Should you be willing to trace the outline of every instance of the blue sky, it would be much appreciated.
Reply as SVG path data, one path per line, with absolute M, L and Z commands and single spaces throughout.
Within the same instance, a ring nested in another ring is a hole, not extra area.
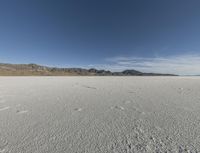
M 0 0 L 0 62 L 15 63 L 34 63 L 52 66 L 67 67 L 84 67 L 88 68 L 92 67 L 101 68 L 117 71 L 125 69 L 135 69 L 147 72 L 154 72 L 182 74 L 200 74 L 200 36 L 200 0 L 103 0 Z

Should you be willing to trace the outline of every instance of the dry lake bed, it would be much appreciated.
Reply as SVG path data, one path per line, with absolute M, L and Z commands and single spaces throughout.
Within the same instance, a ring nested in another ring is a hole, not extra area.
M 181 153 L 195 153 L 200 152 L 200 77 L 0 77 L 0 153 L 143 153 L 141 152 L 154 153 L 174 152 Z

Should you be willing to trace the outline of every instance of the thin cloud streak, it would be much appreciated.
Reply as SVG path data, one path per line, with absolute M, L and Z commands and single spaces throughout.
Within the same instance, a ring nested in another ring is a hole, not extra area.
M 88 67 L 94 67 L 100 69 L 105 69 L 113 71 L 121 71 L 127 69 L 133 69 L 138 70 L 144 72 L 164 73 L 176 74 L 181 75 L 199 75 L 200 73 L 200 55 L 194 55 L 188 54 L 190 55 L 182 55 L 166 57 L 143 58 L 139 57 L 118 57 L 108 58 L 105 60 L 107 64 L 101 64 L 91 65 Z

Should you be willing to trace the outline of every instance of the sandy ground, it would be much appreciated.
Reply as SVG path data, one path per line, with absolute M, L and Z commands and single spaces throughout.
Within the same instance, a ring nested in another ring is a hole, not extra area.
M 0 153 L 132 153 L 136 152 L 140 153 L 145 152 L 153 153 L 158 152 L 189 152 L 193 153 L 200 152 L 200 78 L 196 77 L 0 77 Z

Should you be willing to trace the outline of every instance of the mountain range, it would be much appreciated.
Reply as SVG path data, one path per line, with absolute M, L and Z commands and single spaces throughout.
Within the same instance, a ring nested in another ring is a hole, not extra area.
M 144 73 L 139 71 L 133 70 L 125 70 L 121 72 L 113 72 L 105 70 L 99 70 L 92 68 L 93 69 L 75 68 L 62 68 L 43 66 L 35 64 L 16 64 L 0 63 L 0 76 L 176 76 L 172 74 L 168 74 L 150 73 Z

